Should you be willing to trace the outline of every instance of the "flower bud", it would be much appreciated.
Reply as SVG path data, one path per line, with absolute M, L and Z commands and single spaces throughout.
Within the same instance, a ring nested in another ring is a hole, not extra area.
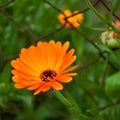
M 120 48 L 120 39 L 116 39 L 112 38 L 107 41 L 107 46 L 113 49 L 118 48 Z
M 111 48 L 111 49 L 115 49 L 120 48 L 120 34 L 117 33 L 111 30 L 109 31 L 105 31 L 101 34 L 100 39 L 101 43 Z M 116 29 L 120 30 L 120 21 L 115 21 L 117 22 L 113 23 L 113 25 Z
M 109 36 L 110 34 L 109 35 L 110 31 L 106 31 L 102 33 L 100 37 L 100 42 L 105 45 L 111 48 L 112 49 L 120 48 L 120 38 L 114 38 Z

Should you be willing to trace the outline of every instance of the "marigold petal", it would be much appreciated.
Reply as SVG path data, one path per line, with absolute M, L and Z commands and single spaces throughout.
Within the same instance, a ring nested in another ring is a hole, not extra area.
M 45 85 L 43 86 L 42 87 L 42 91 L 44 92 L 48 91 L 51 87 L 52 86 Z
M 67 50 L 70 44 L 69 41 L 67 41 L 63 44 L 63 48 L 62 46 L 64 52 L 66 53 Z
M 59 14 L 58 17 L 59 22 L 63 25 L 64 25 L 69 28 L 70 27 L 69 22 L 68 24 L 65 20 L 65 17 L 67 17 L 71 15 L 72 14 L 70 10 L 65 10 L 64 13 Z M 65 24 L 66 22 L 66 26 Z
M 81 21 L 85 18 L 83 18 L 83 14 L 79 14 L 77 15 L 77 19 L 79 22 L 83 22 Z
M 56 50 L 55 41 L 54 43 L 52 39 L 49 43 L 50 44 L 45 43 L 38 47 L 38 50 L 36 52 L 37 58 L 38 58 L 41 65 L 42 65 L 42 69 L 47 69 L 45 68 L 54 69 L 55 64 L 56 60 L 56 56 L 57 58 L 56 54 Z
M 50 89 L 50 86 L 46 85 L 42 84 L 44 85 L 41 85 L 36 91 L 35 89 L 34 95 L 36 95 L 40 93 L 42 90 L 44 92 Z
M 12 74 L 18 76 L 22 78 L 22 79 L 31 80 L 31 79 L 40 81 L 40 78 L 38 76 L 34 76 L 26 74 L 14 69 L 13 71 L 12 69 Z
M 33 95 L 35 95 L 39 94 L 42 90 L 42 88 L 40 87 L 36 90 L 35 91 Z
M 65 73 L 66 76 L 73 76 L 77 75 L 77 73 Z
M 60 41 L 57 41 L 55 46 L 57 49 L 56 48 L 57 52 L 58 53 L 61 51 L 62 45 Z
M 64 11 L 64 13 L 67 17 L 73 14 L 72 13 L 69 9 L 68 9 Z
M 43 71 L 46 67 L 47 69 L 47 63 L 46 65 L 47 61 L 46 56 L 45 57 L 46 52 L 46 48 L 45 50 L 46 46 L 40 46 L 42 47 L 38 47 L 36 50 L 35 55 L 36 53 L 36 57 L 38 60 L 41 68 Z M 41 58 L 42 58 L 42 59 L 41 60 Z M 40 72 L 40 71 L 39 70 L 39 72 Z
M 26 48 L 22 48 L 21 51 L 21 53 L 26 53 L 27 51 L 27 49 Z
M 47 67 L 51 69 L 54 69 L 56 60 L 56 54 L 54 50 L 55 50 L 55 46 L 51 44 L 49 44 L 46 48 L 46 54 L 45 54 L 47 61 Z
M 66 57 L 70 57 L 74 54 L 75 50 L 73 49 L 71 49 L 66 55 Z
M 50 40 L 50 42 L 49 43 L 53 45 L 55 45 L 55 41 L 54 40 Z
M 59 42 L 56 43 L 57 52 L 56 55 L 56 64 L 54 68 L 57 72 L 60 68 L 63 62 L 64 58 L 64 57 L 69 46 L 69 42 L 68 41 L 64 43 L 63 47 L 61 47 L 61 43 Z
M 76 55 L 72 56 L 71 58 L 67 59 L 66 60 L 66 64 L 64 61 L 64 64 L 62 66 L 61 71 L 63 71 L 70 65 L 75 61 L 76 57 Z
M 14 82 L 18 82 L 22 80 L 19 76 L 13 76 L 12 79 Z
M 37 89 L 42 85 L 40 84 L 36 84 L 27 88 L 29 90 L 33 90 Z
M 51 83 L 51 87 L 52 87 L 56 90 L 62 90 L 63 89 L 63 85 L 60 83 L 56 81 L 52 82 Z
M 57 53 L 56 58 L 57 56 L 56 60 L 57 58 L 55 68 L 54 68 L 57 72 L 59 70 L 63 62 L 64 54 L 65 56 L 65 51 L 62 51 L 60 46 L 58 46 Z M 56 46 L 57 48 L 57 45 Z
M 64 57 L 63 63 L 62 64 L 61 71 L 62 71 L 67 68 L 71 63 L 72 65 L 72 61 L 73 63 L 76 58 L 75 54 L 74 56 L 72 56 L 74 53 L 74 49 L 71 49 Z
M 12 60 L 11 64 L 14 69 L 15 67 L 15 69 L 23 72 L 24 73 L 28 74 L 29 75 L 33 74 L 35 76 L 39 76 L 39 73 L 37 71 L 33 71 L 35 70 L 28 67 L 24 64 L 23 64 L 21 60 L 17 58 L 16 60 Z M 21 68 L 22 68 L 22 69 L 21 70 Z
M 24 80 L 20 82 L 27 86 L 33 86 L 31 85 L 41 84 L 41 82 L 33 80 Z
M 61 77 L 57 77 L 57 80 L 64 83 L 68 83 L 68 82 L 72 81 L 72 77 L 66 76 L 59 76 Z
M 68 72 L 72 71 L 78 67 L 78 65 L 76 65 L 72 67 L 65 70 L 64 73 L 68 73 Z
M 25 65 L 30 67 L 30 68 L 35 70 L 33 71 L 35 71 L 39 72 L 40 70 L 40 68 L 38 60 L 36 59 L 35 52 L 36 48 L 32 46 L 31 47 L 27 49 L 29 50 L 25 53 L 20 54 L 20 59 Z
M 48 42 L 42 42 L 40 41 L 37 43 L 37 47 L 41 47 L 43 46 Z
M 16 88 L 20 88 L 18 89 L 22 88 L 25 88 L 26 86 L 24 84 L 20 83 L 16 83 L 14 86 Z

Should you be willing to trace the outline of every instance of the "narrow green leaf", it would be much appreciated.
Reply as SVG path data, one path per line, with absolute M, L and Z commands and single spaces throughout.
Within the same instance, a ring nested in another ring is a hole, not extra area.
M 73 117 L 78 119 L 81 120 L 91 120 L 91 119 L 82 113 L 80 109 L 77 105 L 77 104 L 70 94 L 67 94 L 67 97 L 63 96 L 61 92 L 54 90 L 55 95 L 67 108 L 69 112 Z
M 70 102 L 58 91 L 54 90 L 54 93 L 57 98 L 67 107 L 71 106 Z
M 73 103 L 73 105 L 77 110 L 77 111 L 81 112 L 81 109 L 80 108 L 74 99 L 70 94 L 70 93 L 67 92 L 65 93 L 67 98 L 72 105 Z

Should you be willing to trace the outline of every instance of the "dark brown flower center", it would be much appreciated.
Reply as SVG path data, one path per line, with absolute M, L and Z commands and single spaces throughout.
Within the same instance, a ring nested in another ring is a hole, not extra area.
M 57 74 L 54 70 L 52 70 L 48 69 L 48 70 L 43 71 L 40 75 L 41 80 L 47 82 L 53 79 Z

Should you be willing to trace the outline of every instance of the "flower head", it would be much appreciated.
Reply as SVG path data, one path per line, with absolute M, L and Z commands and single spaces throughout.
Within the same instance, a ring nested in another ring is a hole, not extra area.
M 15 83 L 14 87 L 15 86 L 17 88 L 26 88 L 29 90 L 35 90 L 34 95 L 38 94 L 38 93 L 47 91 L 51 88 L 58 90 L 62 90 L 63 89 L 63 85 L 60 83 L 69 82 L 72 80 L 72 76 L 76 75 L 76 73 L 72 72 L 71 71 L 75 69 L 78 66 L 69 67 L 75 60 L 76 59 L 76 55 L 72 55 L 74 54 L 74 49 L 67 51 L 69 46 L 69 42 L 68 41 L 66 42 L 62 45 L 60 41 L 56 42 L 56 43 L 52 40 L 47 43 L 48 42 L 38 42 L 37 46 L 31 46 L 27 49 L 23 48 L 19 56 L 16 60 L 12 60 L 11 63 L 12 68 L 13 66 L 12 74 L 14 75 L 12 78 L 12 79 Z
M 83 20 L 83 14 L 82 13 L 78 13 L 78 11 L 75 11 L 73 14 L 75 13 L 76 15 L 71 16 L 72 14 L 73 13 L 69 10 L 65 10 L 63 13 L 65 14 L 62 14 L 62 13 L 58 15 L 58 19 L 61 24 L 64 25 L 65 25 L 66 28 L 79 27 L 81 21 L 82 23 Z M 79 14 L 76 14 L 77 13 Z M 70 18 L 67 18 L 68 17 Z M 67 21 L 68 21 L 68 22 L 67 23 Z
M 113 31 L 109 30 L 108 32 L 108 30 L 103 32 L 102 33 L 100 37 L 101 43 L 106 45 L 112 49 L 115 49 L 120 48 L 120 34 L 117 33 Z M 114 27 L 119 30 L 120 30 L 120 21 L 115 21 L 117 22 L 113 23 Z

